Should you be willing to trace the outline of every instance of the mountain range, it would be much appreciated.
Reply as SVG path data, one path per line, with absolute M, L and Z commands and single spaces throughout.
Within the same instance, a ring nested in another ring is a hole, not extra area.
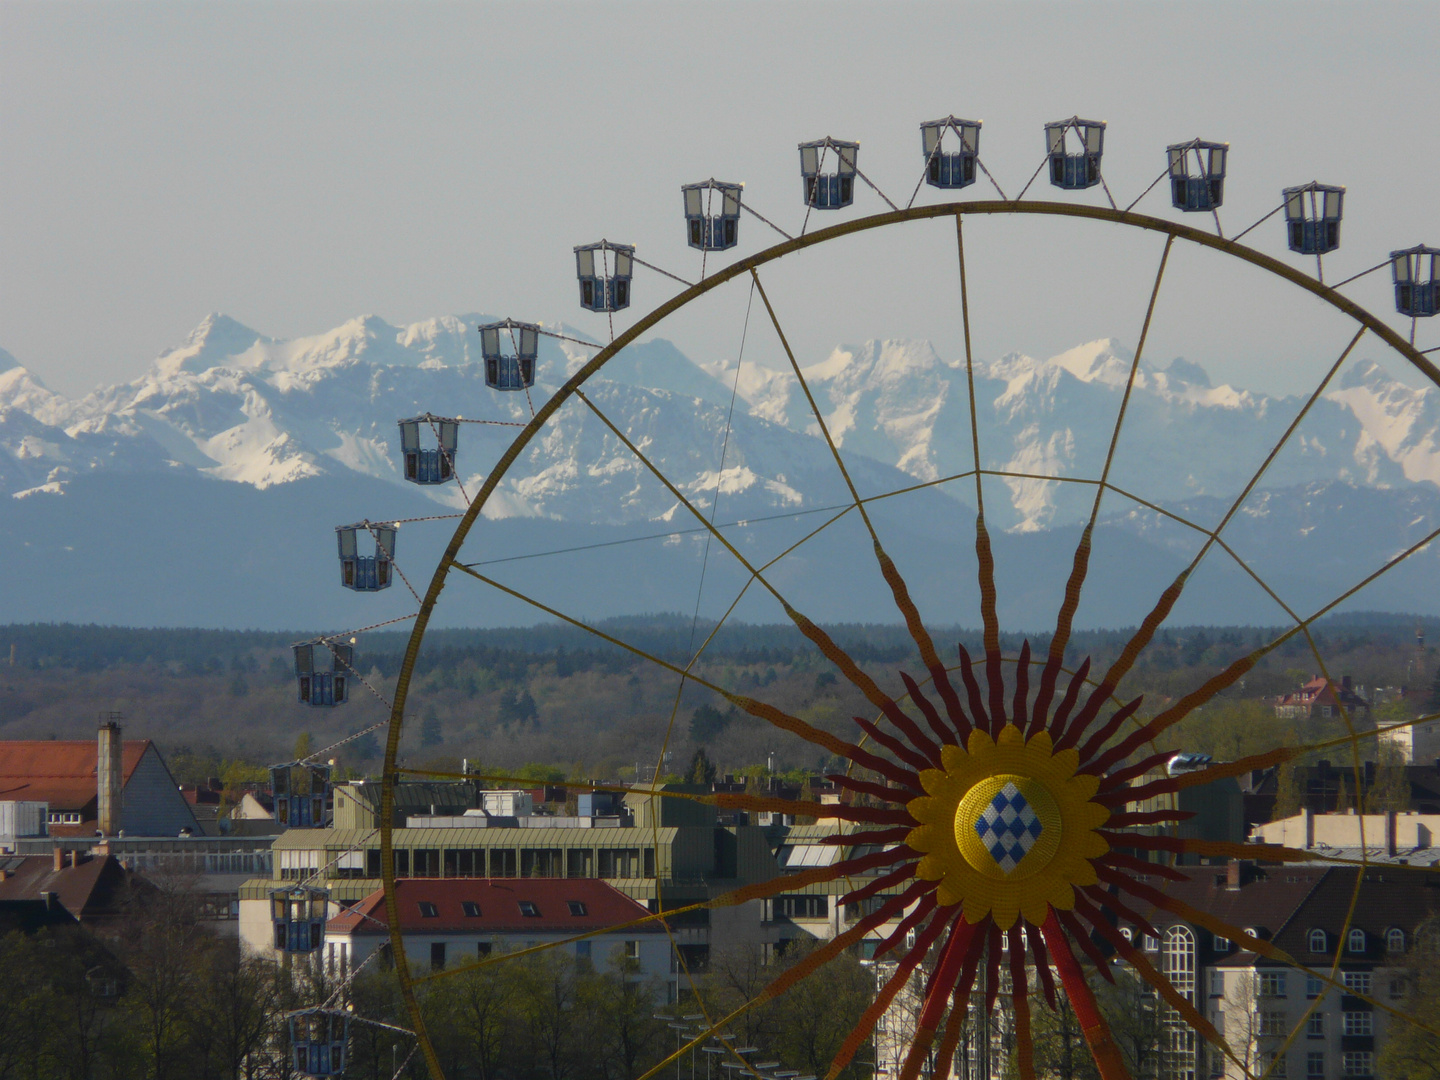
M 484 386 L 476 313 L 395 326 L 369 315 L 316 335 L 282 342 L 215 314 L 138 378 L 72 400 L 56 393 L 0 350 L 0 540 L 12 562 L 0 619 L 166 625 L 335 627 L 404 613 L 404 596 L 358 597 L 338 587 L 331 527 L 353 520 L 442 517 L 460 510 L 536 406 L 593 353 L 568 326 L 547 327 L 532 394 L 499 394 Z M 802 387 L 790 371 L 717 357 L 689 358 L 667 340 L 653 339 L 621 351 L 586 391 L 593 408 L 572 398 L 504 476 L 477 537 L 489 562 L 509 560 L 513 586 L 547 588 L 592 615 L 686 609 L 694 603 L 704 537 L 676 538 L 697 524 L 677 498 L 604 425 L 607 417 L 698 507 L 769 558 L 850 500 Z M 1440 405 L 1435 388 L 1411 389 L 1370 359 L 1356 358 L 1316 402 L 1223 534 L 1226 541 L 1298 614 L 1333 597 L 1440 524 Z M 1213 529 L 1294 419 L 1312 387 L 1281 398 L 1212 383 L 1198 362 L 1140 363 L 1114 452 L 1082 624 L 1133 624 L 1204 538 L 1175 517 Z M 929 342 L 893 339 L 838 346 L 803 370 L 827 426 L 862 497 L 930 484 L 923 490 L 870 504 L 894 554 L 941 622 L 974 623 L 973 529 L 976 485 L 972 470 L 970 392 L 962 360 L 940 356 Z M 1097 478 L 1103 470 L 1134 354 L 1108 338 L 1042 360 L 1018 354 L 976 363 L 974 387 L 983 468 L 1017 475 L 983 479 L 986 516 L 996 539 L 1002 617 L 1013 627 L 1047 627 L 1096 486 L 1047 478 Z M 868 576 L 838 590 L 834 567 L 853 557 L 854 533 L 837 526 L 777 568 L 818 618 L 894 619 L 893 607 Z M 1285 613 L 1222 553 L 1209 556 L 1175 616 L 1192 622 L 1279 622 Z M 428 411 L 463 417 L 456 484 L 421 489 L 402 480 L 395 419 Z M 1435 554 L 1428 549 L 1355 600 L 1370 610 L 1440 611 Z M 417 589 L 427 579 L 451 530 L 444 520 L 403 529 L 399 562 Z M 509 603 L 442 617 L 492 625 L 528 614 Z M 591 548 L 557 586 L 557 561 L 519 557 L 562 548 Z M 744 582 L 732 567 L 714 570 L 704 609 Z

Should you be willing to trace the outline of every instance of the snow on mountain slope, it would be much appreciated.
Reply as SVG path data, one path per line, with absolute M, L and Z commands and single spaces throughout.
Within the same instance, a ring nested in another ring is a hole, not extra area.
M 0 357 L 0 479 L 9 493 L 55 484 L 90 468 L 180 468 L 262 489 L 307 478 L 354 473 L 399 484 L 396 418 L 436 408 L 473 419 L 521 422 L 530 416 L 523 394 L 497 394 L 484 387 L 474 326 L 484 315 L 443 316 L 399 327 L 366 315 L 319 334 L 280 342 L 219 314 L 207 317 L 181 347 L 164 352 L 142 377 L 71 401 L 51 392 L 6 354 Z M 715 357 L 693 362 L 667 341 L 654 339 L 624 350 L 600 373 L 623 430 L 649 433 L 664 450 L 663 469 L 701 493 L 713 484 L 732 390 L 739 397 L 738 424 L 724 480 L 742 500 L 772 509 L 819 498 L 796 482 L 799 476 L 829 493 L 821 468 L 809 472 L 819 430 L 792 373 L 755 365 Z M 1016 354 L 977 363 L 974 377 L 982 467 L 1025 475 L 985 480 L 995 526 L 1031 533 L 1084 518 L 1094 487 L 1059 480 L 1099 476 L 1134 357 L 1119 342 L 1101 338 L 1044 360 Z M 847 456 L 926 482 L 973 469 L 967 377 L 962 360 L 941 357 L 928 342 L 888 339 L 841 346 L 803 370 L 832 435 Z M 1238 492 L 1295 415 L 1300 399 L 1280 399 L 1211 383 L 1200 365 L 1178 358 L 1163 368 L 1142 362 L 1137 372 L 1110 480 L 1157 504 Z M 1372 363 L 1355 362 L 1320 403 L 1264 479 L 1266 487 L 1339 481 L 1380 487 L 1440 483 L 1440 404 L 1434 390 L 1410 390 Z M 494 513 L 608 521 L 670 512 L 583 413 L 565 414 L 524 459 L 493 505 Z M 458 463 L 467 489 L 474 489 L 516 429 L 466 426 Z M 584 345 L 544 337 L 533 396 L 540 401 L 595 353 Z M 450 485 L 424 493 L 450 506 L 462 498 Z M 969 481 L 941 486 L 959 500 L 973 499 Z M 571 338 L 588 335 L 557 324 Z

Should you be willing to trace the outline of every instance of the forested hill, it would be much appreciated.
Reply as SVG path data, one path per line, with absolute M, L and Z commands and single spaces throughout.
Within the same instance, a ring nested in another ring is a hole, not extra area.
M 0 624 L 0 665 L 96 671 L 119 665 L 160 665 L 190 674 L 235 667 L 237 659 L 287 652 L 291 643 L 313 639 L 321 632 L 310 630 L 281 631 L 136 628 L 62 623 Z M 419 660 L 422 671 L 467 660 L 486 662 L 505 654 L 532 657 L 560 653 L 595 657 L 631 655 L 590 633 L 560 622 L 525 627 L 432 630 Z M 711 634 L 713 624 L 672 613 L 601 620 L 598 628 L 652 655 L 683 662 Z M 1329 617 L 1315 625 L 1320 639 L 1349 647 L 1364 641 L 1382 647 L 1407 648 L 1420 628 L 1431 644 L 1440 644 L 1440 619 L 1386 613 L 1358 612 Z M 719 631 L 705 652 L 745 662 L 775 662 L 812 648 L 794 626 L 730 623 Z M 903 625 L 841 624 L 825 627 L 830 635 L 858 661 L 896 662 L 914 654 L 914 645 Z M 1192 654 L 1213 642 L 1263 642 L 1284 631 L 1280 627 L 1170 627 L 1159 636 L 1158 646 Z M 356 647 L 365 667 L 391 674 L 397 669 L 409 636 L 406 631 L 377 631 L 363 636 Z M 1119 651 L 1134 629 L 1074 631 L 1067 653 L 1100 657 Z M 932 627 L 937 643 L 962 643 L 974 654 L 982 648 L 979 628 Z M 1006 652 L 1019 648 L 1020 635 L 1001 635 Z M 1047 636 L 1029 638 L 1033 650 L 1047 646 Z M 1181 665 L 1198 661 L 1176 656 Z

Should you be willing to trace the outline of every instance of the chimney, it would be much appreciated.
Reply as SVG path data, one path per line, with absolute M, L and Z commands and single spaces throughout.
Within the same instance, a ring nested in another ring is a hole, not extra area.
M 1241 873 L 1242 865 L 1240 861 L 1232 859 L 1227 863 L 1226 888 L 1229 891 L 1238 891 L 1241 886 Z
M 1386 850 L 1388 855 L 1393 857 L 1397 854 L 1398 844 L 1398 831 L 1397 812 L 1392 809 L 1386 812 L 1386 822 L 1385 826 L 1386 836 Z
M 64 870 L 65 865 L 65 851 L 63 847 L 59 846 L 55 846 L 53 850 L 53 870 L 58 871 Z
M 103 836 L 115 835 L 119 831 L 122 805 L 122 731 L 118 721 L 120 715 L 111 713 L 99 725 L 97 765 L 98 827 Z
M 1306 806 L 1303 812 L 1304 816 L 1305 840 L 1304 845 L 1306 849 L 1313 849 L 1315 845 L 1315 814 L 1313 808 Z

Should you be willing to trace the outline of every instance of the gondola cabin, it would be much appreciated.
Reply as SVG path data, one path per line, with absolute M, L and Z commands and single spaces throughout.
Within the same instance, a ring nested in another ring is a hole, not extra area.
M 270 772 L 274 806 L 274 819 L 278 824 L 293 828 L 325 828 L 330 821 L 332 803 L 331 770 L 330 765 L 311 762 L 298 761 L 270 767 Z
M 348 685 L 353 659 L 353 646 L 336 643 L 309 642 L 293 646 L 295 669 L 298 682 L 298 697 L 301 702 L 316 707 L 326 707 L 344 703 L 348 697 Z M 315 654 L 317 644 L 329 650 L 331 656 L 329 670 L 322 670 L 317 667 Z
M 289 954 L 311 954 L 319 951 L 323 946 L 325 924 L 328 917 L 329 892 L 320 888 L 297 886 L 289 888 L 273 890 L 270 894 L 275 950 Z
M 533 386 L 538 352 L 539 326 L 508 320 L 479 326 L 486 383 L 493 389 L 503 391 L 520 391 Z
M 629 307 L 633 265 L 634 247 L 630 245 L 611 244 L 603 240 L 599 243 L 575 247 L 581 306 L 594 312 L 613 312 Z
M 1310 255 L 1324 254 L 1337 249 L 1340 242 L 1340 229 L 1345 188 L 1313 182 L 1304 186 L 1284 189 L 1283 194 L 1288 246 L 1294 252 Z
M 963 120 L 950 116 L 944 119 L 920 124 L 922 146 L 926 160 L 926 182 L 931 186 L 943 189 L 961 189 L 975 182 L 981 121 Z
M 1101 164 L 1106 123 L 1098 121 L 1082 119 L 1076 116 L 1069 119 L 1045 124 L 1045 129 L 1049 174 L 1052 185 L 1069 191 L 1093 187 L 1101 182 Z
M 1173 207 L 1188 212 L 1201 212 L 1214 210 L 1222 205 L 1228 154 L 1228 144 L 1196 139 L 1186 143 L 1167 146 L 1168 167 Z
M 857 173 L 858 143 L 827 138 L 799 144 L 804 195 L 807 205 L 817 209 L 837 209 L 849 206 L 853 203 L 855 177 Z
M 1413 248 L 1390 252 L 1390 258 L 1395 288 L 1396 308 L 1400 314 L 1414 318 L 1433 317 L 1440 308 L 1440 250 L 1422 245 Z
M 407 481 L 421 485 L 435 485 L 445 483 L 454 478 L 454 465 L 458 439 L 458 420 L 440 417 L 428 413 L 421 416 L 399 421 L 404 477 Z M 434 435 L 437 445 L 432 448 L 422 447 L 422 433 L 428 431 Z
M 381 525 L 366 521 L 336 528 L 343 586 L 358 592 L 376 592 L 387 588 L 392 584 L 396 531 L 396 526 L 391 524 Z M 374 541 L 374 555 L 358 555 L 357 550 L 360 535 Z
M 341 1075 L 346 1065 L 350 1017 L 346 1011 L 314 1008 L 290 1013 L 288 1019 L 292 1056 L 295 1073 L 301 1076 L 315 1078 L 335 1077 Z
M 743 184 L 718 181 L 712 178 L 706 181 L 682 186 L 687 230 L 687 240 L 690 247 L 707 251 L 728 249 L 737 246 Z

